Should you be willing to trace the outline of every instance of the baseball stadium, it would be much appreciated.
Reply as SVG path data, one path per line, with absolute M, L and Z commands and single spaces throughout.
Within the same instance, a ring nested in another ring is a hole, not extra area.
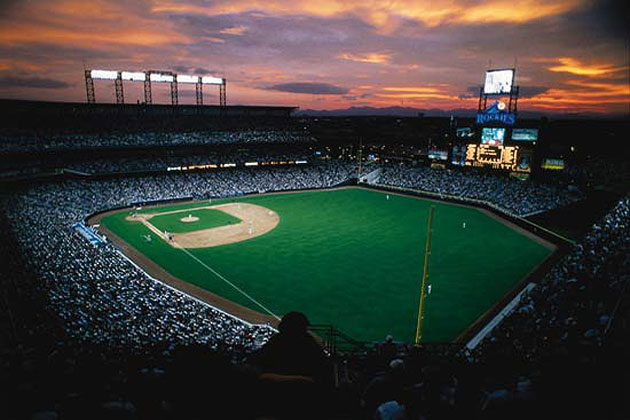
M 221 419 L 270 420 L 628 419 L 630 309 L 630 167 L 625 150 L 630 127 L 627 10 L 608 1 L 437 2 L 285 2 L 168 0 L 124 1 L 32 0 L 0 3 L 0 255 L 0 388 L 4 397 L 0 417 L 10 420 L 188 420 Z
M 188 417 L 206 413 L 204 392 L 179 374 L 215 376 L 212 393 L 229 402 L 247 382 L 252 404 L 238 413 L 251 419 L 263 413 L 303 412 L 302 405 L 314 400 L 340 411 L 340 418 L 365 418 L 379 400 L 369 394 L 379 381 L 403 381 L 406 407 L 430 395 L 417 386 L 424 377 L 430 389 L 454 387 L 453 377 L 464 382 L 456 387 L 473 402 L 460 402 L 462 410 L 484 416 L 492 410 L 477 407 L 477 391 L 492 385 L 477 384 L 479 370 L 522 382 L 552 359 L 557 369 L 571 369 L 572 362 L 557 354 L 558 348 L 592 348 L 621 334 L 614 319 L 623 319 L 629 202 L 624 196 L 623 164 L 610 160 L 620 172 L 608 179 L 593 160 L 586 179 L 577 171 L 560 175 L 552 165 L 576 165 L 581 161 L 550 162 L 545 148 L 507 141 L 501 146 L 490 146 L 468 135 L 475 131 L 483 137 L 484 129 L 471 121 L 465 130 L 444 118 L 308 119 L 293 116 L 294 108 L 206 106 L 193 113 L 184 104 L 169 123 L 189 128 L 154 130 L 166 121 L 159 104 L 145 109 L 139 121 L 136 105 L 63 104 L 4 101 L 11 123 L 21 128 L 36 114 L 44 137 L 11 127 L 4 136 L 5 167 L 2 228 L 7 273 L 24 273 L 5 284 L 9 340 L 29 333 L 35 349 L 57 348 L 51 357 L 63 366 L 73 362 L 91 370 L 103 368 L 103 376 L 68 380 L 72 383 L 111 384 L 110 369 L 132 369 L 127 379 L 161 387 L 129 397 L 138 404 L 160 395 Z M 306 348 L 274 363 L 267 352 L 286 335 L 299 334 Z M 316 366 L 307 381 L 284 366 L 312 351 L 310 359 Z M 525 135 L 554 138 L 565 122 L 542 127 L 528 121 Z M 612 374 L 606 359 L 600 359 L 583 373 L 592 380 Z M 292 384 L 296 403 L 276 402 L 284 380 Z M 425 130 L 446 142 L 423 146 L 416 133 Z M 527 406 L 536 413 L 549 400 L 538 387 L 538 399 Z M 426 403 L 447 419 L 452 413 L 440 400 Z M 408 145 L 383 140 L 393 126 Z M 14 403 L 37 396 L 12 388 Z M 337 140 L 335 130 L 349 130 L 357 141 Z M 242 369 L 255 369 L 255 382 L 244 379 Z M 574 129 L 581 133 L 598 123 L 575 124 Z M 311 390 L 310 382 L 326 384 L 324 390 Z M 595 189 L 590 183 L 595 175 L 603 183 Z M 18 322 L 44 329 L 18 329 Z M 357 400 L 343 390 L 365 393 Z M 111 123 L 128 129 L 111 131 Z M 101 391 L 84 391 L 98 399 Z M 87 125 L 101 128 L 85 133 Z

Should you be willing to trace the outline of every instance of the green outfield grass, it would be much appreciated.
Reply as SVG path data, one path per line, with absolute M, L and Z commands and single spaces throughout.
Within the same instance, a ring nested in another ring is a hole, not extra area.
M 276 314 L 281 315 L 292 310 L 304 311 L 313 323 L 333 324 L 338 329 L 359 340 L 382 340 L 389 333 L 397 340 L 414 341 L 423 262 L 428 210 L 430 205 L 435 205 L 429 280 L 433 292 L 426 297 L 422 340 L 428 342 L 451 341 L 486 311 L 550 254 L 550 250 L 476 209 L 390 194 L 359 188 L 337 190 L 301 192 L 255 196 L 211 202 L 251 202 L 274 210 L 281 217 L 278 226 L 267 234 L 242 242 L 211 248 L 187 250 Z M 184 251 L 175 249 L 162 240 L 146 241 L 142 236 L 151 233 L 144 225 L 124 220 L 129 212 L 125 211 L 105 216 L 100 222 L 173 275 L 243 305 L 262 312 L 261 308 L 205 268 Z M 209 203 L 190 203 L 141 210 L 148 213 L 205 206 Z
M 152 217 L 149 221 L 151 224 L 163 232 L 166 231 L 173 233 L 186 233 L 204 229 L 208 229 L 225 225 L 239 223 L 241 219 L 218 210 L 202 208 L 181 212 L 165 214 Z M 198 217 L 200 220 L 193 222 L 183 222 L 179 219 L 189 216 Z

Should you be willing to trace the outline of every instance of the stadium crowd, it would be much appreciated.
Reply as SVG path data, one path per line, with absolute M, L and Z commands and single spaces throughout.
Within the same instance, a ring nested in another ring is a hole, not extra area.
M 601 356 L 620 297 L 630 278 L 630 196 L 623 199 L 578 243 L 521 302 L 515 311 L 475 349 L 414 347 L 389 339 L 373 349 L 340 361 L 345 377 L 332 394 L 307 386 L 308 399 L 295 394 L 307 380 L 288 368 L 273 377 L 255 375 L 256 356 L 275 331 L 265 326 L 250 326 L 148 279 L 109 244 L 94 248 L 71 228 L 90 214 L 118 206 L 164 199 L 225 197 L 263 191 L 329 187 L 344 182 L 357 172 L 353 164 L 334 162 L 274 169 L 228 170 L 102 180 L 68 180 L 37 185 L 3 200 L 3 254 L 9 256 L 4 271 L 13 277 L 2 284 L 9 317 L 7 322 L 21 345 L 3 349 L 2 384 L 8 397 L 7 418 L 176 418 L 183 412 L 186 418 L 206 418 L 220 414 L 235 418 L 265 414 L 285 418 L 306 418 L 330 409 L 323 418 L 437 419 L 459 417 L 488 418 L 530 418 L 545 413 L 552 402 L 560 414 L 606 418 L 620 392 L 615 382 L 601 383 L 617 367 Z M 472 197 L 492 200 L 519 214 L 568 202 L 572 199 L 551 188 L 532 186 L 517 181 L 469 174 L 473 181 L 464 181 L 457 173 L 415 168 L 386 167 L 381 182 L 470 197 L 475 188 L 486 191 Z M 47 309 L 48 319 L 25 323 L 45 327 L 20 329 L 15 320 L 24 310 L 8 303 L 7 289 Z M 268 381 L 281 389 L 277 402 L 269 403 Z M 300 412 L 277 412 L 280 406 L 296 408 Z M 512 192 L 527 204 L 520 206 L 509 196 Z M 333 387 L 328 383 L 317 384 L 326 389 Z
M 84 159 L 80 161 L 76 161 L 63 165 L 65 168 L 91 174 L 119 173 L 137 171 L 164 171 L 170 168 L 193 165 L 222 164 L 234 164 L 241 166 L 248 162 L 257 162 L 300 161 L 310 161 L 313 153 L 309 151 L 249 151 L 240 149 L 236 152 L 209 152 L 201 154 L 192 154 L 183 156 L 103 158 L 91 160 Z
M 605 185 L 609 189 L 616 189 L 620 191 L 627 191 L 630 181 L 630 163 L 621 156 L 612 157 L 590 156 L 590 155 L 579 161 L 571 161 L 567 162 L 567 167 L 562 171 L 547 171 L 545 176 L 559 182 L 571 182 L 581 186 L 590 187 L 597 187 Z
M 117 341 L 126 346 L 139 342 L 146 343 L 150 334 L 162 341 L 169 334 L 188 340 L 192 331 L 208 331 L 202 319 L 182 314 L 206 313 L 198 304 L 152 283 L 142 281 L 142 276 L 120 257 L 111 246 L 96 248 L 79 246 L 82 239 L 72 231 L 72 226 L 94 212 L 135 203 L 182 198 L 226 197 L 262 191 L 330 187 L 348 179 L 351 166 L 342 164 L 288 168 L 283 170 L 236 170 L 99 181 L 66 181 L 59 183 L 44 184 L 17 197 L 10 205 L 9 217 L 24 250 L 50 287 L 50 301 L 68 325 L 68 331 L 90 341 Z M 166 302 L 174 303 L 172 309 L 162 305 L 158 311 L 164 315 L 158 321 L 165 324 L 156 332 L 142 323 L 150 320 L 141 311 Z M 230 331 L 240 331 L 231 320 L 222 315 L 217 318 L 228 323 Z M 122 328 L 122 324 L 129 323 L 137 328 Z M 225 337 L 219 336 L 220 341 L 225 341 Z
M 473 170 L 455 170 L 447 169 L 441 170 L 424 167 L 413 167 L 397 165 L 385 165 L 379 181 L 382 184 L 416 189 L 468 199 L 480 200 L 492 203 L 516 215 L 524 215 L 548 210 L 566 205 L 581 199 L 582 195 L 577 192 L 571 192 L 564 184 L 550 184 L 528 181 L 524 182 L 499 175 Z
M 35 289 L 45 290 L 45 300 L 52 313 L 61 321 L 68 341 L 53 344 L 65 357 L 82 358 L 85 354 L 73 350 L 71 346 L 108 348 L 108 354 L 138 354 L 148 346 L 163 346 L 161 357 L 169 357 L 176 348 L 192 344 L 200 344 L 236 359 L 267 340 L 273 330 L 265 326 L 250 326 L 146 278 L 143 273 L 121 256 L 112 245 L 92 247 L 72 229 L 73 224 L 98 211 L 127 204 L 157 200 L 193 197 L 231 196 L 268 190 L 315 188 L 330 187 L 348 179 L 353 166 L 341 163 L 270 170 L 239 170 L 181 174 L 102 181 L 68 181 L 40 185 L 3 202 L 3 209 L 7 216 L 10 229 L 19 243 L 19 248 L 36 272 Z M 28 392 L 16 396 L 16 401 L 39 401 L 36 396 Z M 3 368 L 19 366 L 13 358 L 17 354 L 8 354 Z M 4 379 L 21 381 L 9 373 Z M 33 331 L 35 338 L 42 331 Z
M 0 135 L 0 152 L 81 149 L 126 147 L 172 146 L 210 144 L 214 145 L 227 144 L 258 144 L 281 143 L 289 144 L 302 143 L 311 143 L 315 141 L 308 131 L 288 130 L 266 130 L 248 129 L 246 130 L 220 130 L 189 132 L 126 132 L 98 134 L 90 133 L 62 133 L 47 132 L 39 133 L 30 132 L 24 133 L 6 133 Z

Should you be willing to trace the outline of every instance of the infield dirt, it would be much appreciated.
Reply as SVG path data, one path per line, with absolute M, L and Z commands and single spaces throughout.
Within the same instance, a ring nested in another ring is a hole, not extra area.
M 213 228 L 184 233 L 169 233 L 170 239 L 166 238 L 165 233 L 156 228 L 150 221 L 155 216 L 187 212 L 190 210 L 176 210 L 168 212 L 145 214 L 134 214 L 126 217 L 127 221 L 143 223 L 150 230 L 175 248 L 207 248 L 239 242 L 263 235 L 276 227 L 280 221 L 277 213 L 265 207 L 249 203 L 229 203 L 212 206 L 202 207 L 197 209 L 209 209 L 222 211 L 241 220 L 240 223 L 227 225 Z

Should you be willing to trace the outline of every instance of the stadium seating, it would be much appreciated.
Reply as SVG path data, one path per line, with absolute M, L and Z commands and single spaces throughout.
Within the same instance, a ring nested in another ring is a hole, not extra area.
M 94 246 L 72 227 L 92 213 L 139 202 L 189 198 L 227 197 L 259 192 L 333 187 L 356 176 L 357 164 L 340 159 L 310 160 L 309 165 L 169 173 L 164 166 L 205 163 L 208 159 L 226 159 L 226 154 L 206 153 L 179 156 L 104 158 L 75 163 L 70 168 L 88 173 L 117 173 L 115 177 L 65 178 L 27 185 L 1 197 L 0 250 L 5 258 L 1 268 L 2 335 L 0 377 L 9 402 L 5 408 L 8 418 L 94 418 L 192 418 L 216 415 L 250 418 L 271 414 L 264 381 L 249 358 L 276 333 L 270 326 L 248 324 L 149 279 L 110 244 Z M 630 196 L 622 197 L 551 269 L 540 284 L 524 297 L 514 311 L 472 351 L 454 347 L 417 347 L 391 339 L 359 353 L 332 356 L 336 382 L 317 390 L 307 387 L 292 396 L 306 402 L 327 408 L 331 418 L 366 419 L 388 412 L 404 413 L 405 419 L 575 417 L 605 418 L 621 414 L 622 367 L 617 364 L 625 347 L 618 345 L 627 334 L 627 286 L 630 275 Z M 564 181 L 526 182 L 476 171 L 445 170 L 384 164 L 380 183 L 487 201 L 518 215 L 560 208 L 584 197 L 581 192 L 571 192 Z M 72 147 L 195 144 L 201 142 L 249 144 L 240 134 L 188 134 L 137 134 L 46 137 L 33 142 L 11 139 L 3 147 L 23 150 Z M 269 130 L 245 134 L 251 143 L 300 144 L 295 150 L 247 152 L 227 157 L 241 164 L 250 159 L 306 159 L 308 136 Z M 303 419 L 316 412 L 306 409 L 283 414 Z M 129 176 L 128 171 L 162 171 L 150 176 Z M 203 392 L 191 385 L 188 376 L 203 380 Z

